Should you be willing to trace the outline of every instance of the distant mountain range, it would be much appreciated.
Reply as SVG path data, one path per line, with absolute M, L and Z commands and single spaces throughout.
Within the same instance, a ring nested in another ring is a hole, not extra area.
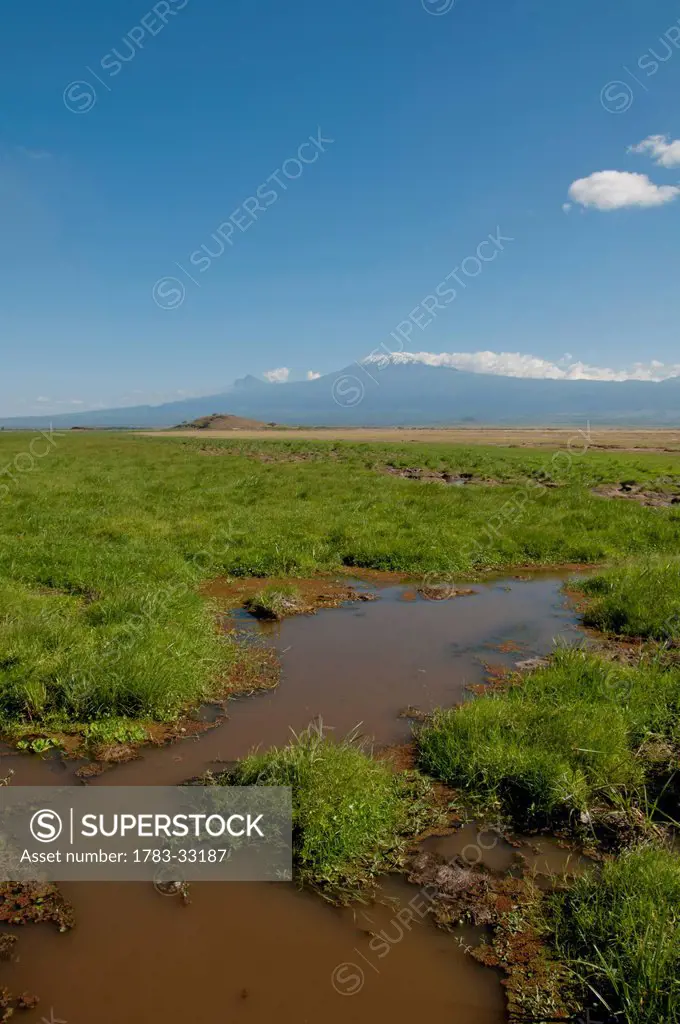
M 540 425 L 579 424 L 587 420 L 604 426 L 680 426 L 680 378 L 674 377 L 658 383 L 630 380 L 621 382 L 522 378 L 473 373 L 415 363 L 404 364 L 386 357 L 380 361 L 366 361 L 310 381 L 271 384 L 250 375 L 218 394 L 152 406 L 142 406 L 47 416 L 0 419 L 0 428 L 42 428 L 52 423 L 55 429 L 75 427 L 148 428 L 168 427 L 220 412 L 283 425 L 322 426 L 424 426 L 465 424 Z

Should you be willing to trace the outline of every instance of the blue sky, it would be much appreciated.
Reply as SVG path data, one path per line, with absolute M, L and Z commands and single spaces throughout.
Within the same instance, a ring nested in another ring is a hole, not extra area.
M 288 368 L 291 379 L 343 367 L 380 347 L 398 348 L 391 333 L 464 260 L 472 258 L 454 301 L 417 325 L 403 349 L 428 353 L 520 353 L 536 362 L 473 357 L 474 367 L 540 373 L 544 363 L 622 369 L 638 363 L 680 364 L 678 340 L 680 165 L 671 144 L 680 138 L 680 10 L 676 2 L 503 0 L 349 0 L 334 5 L 311 0 L 173 0 L 155 5 L 136 0 L 100 5 L 81 0 L 9 6 L 4 14 L 0 138 L 0 257 L 2 264 L 0 416 L 135 403 L 217 391 L 246 373 Z M 477 272 L 474 257 L 481 242 L 499 231 L 512 240 Z M 659 136 L 636 154 L 628 148 Z M 623 177 L 591 178 L 607 170 Z

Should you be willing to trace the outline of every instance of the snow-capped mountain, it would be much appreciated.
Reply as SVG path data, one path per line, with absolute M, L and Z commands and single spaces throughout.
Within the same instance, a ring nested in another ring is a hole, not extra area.
M 309 380 L 274 384 L 249 376 L 219 394 L 158 405 L 94 411 L 55 416 L 0 420 L 1 428 L 42 427 L 52 422 L 55 428 L 76 426 L 139 427 L 170 426 L 214 413 L 224 413 L 283 424 L 299 425 L 360 426 L 456 425 L 462 423 L 536 425 L 595 423 L 617 425 L 680 425 L 680 377 L 667 375 L 667 369 L 658 364 L 657 379 L 653 378 L 654 367 L 628 371 L 610 371 L 615 377 L 595 377 L 596 373 L 610 372 L 581 364 L 561 365 L 535 360 L 536 365 L 509 364 L 507 376 L 494 371 L 474 372 L 450 364 L 457 359 L 455 352 L 446 359 L 425 354 L 376 352 L 340 371 Z

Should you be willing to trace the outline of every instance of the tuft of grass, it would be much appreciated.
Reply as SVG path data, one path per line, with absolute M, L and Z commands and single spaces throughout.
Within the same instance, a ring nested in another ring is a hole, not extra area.
M 162 611 L 145 607 L 141 596 L 115 594 L 87 606 L 80 597 L 43 595 L 15 585 L 0 585 L 0 721 L 41 723 L 59 716 L 70 722 L 87 722 L 106 717 L 173 721 L 186 708 L 208 697 L 217 690 L 220 672 L 235 654 L 218 636 L 198 594 L 183 594 L 181 602 L 166 602 Z
M 288 616 L 303 613 L 307 608 L 299 590 L 291 585 L 285 586 L 268 586 L 259 591 L 245 602 L 246 609 L 257 618 L 268 620 L 280 620 Z
M 647 765 L 639 749 L 654 737 L 677 741 L 680 716 L 680 671 L 665 671 L 653 662 L 636 668 L 627 668 L 609 663 L 582 650 L 561 649 L 547 667 L 529 675 L 505 690 L 491 692 L 462 706 L 437 712 L 417 736 L 420 765 L 428 774 L 467 791 L 472 798 L 501 807 L 519 826 L 540 827 L 559 823 L 598 804 L 636 796 L 646 781 Z
M 550 901 L 549 921 L 559 955 L 580 979 L 584 989 L 594 993 L 605 1007 L 629 1024 L 678 1024 L 680 1020 L 680 858 L 666 850 L 649 847 L 623 853 L 616 861 L 606 863 L 601 871 L 592 871 L 575 880 L 566 891 L 555 894 Z
M 221 777 L 220 781 L 230 785 L 291 786 L 293 793 L 293 855 L 299 881 L 317 888 L 333 899 L 358 898 L 376 876 L 398 861 L 406 846 L 407 838 L 422 830 L 435 816 L 429 784 L 415 773 L 397 773 L 388 763 L 373 759 L 352 735 L 338 743 L 323 734 L 322 726 L 312 726 L 296 737 L 288 746 L 250 755 Z
M 655 559 L 620 565 L 579 583 L 578 588 L 592 600 L 584 614 L 584 623 L 603 631 L 624 637 L 673 642 L 680 640 L 680 559 Z

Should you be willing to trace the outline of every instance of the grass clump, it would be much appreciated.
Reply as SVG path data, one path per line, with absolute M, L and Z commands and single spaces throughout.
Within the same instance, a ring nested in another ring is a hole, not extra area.
M 581 582 L 578 588 L 592 600 L 584 615 L 584 622 L 602 631 L 629 638 L 639 638 L 673 643 L 680 640 L 680 559 L 654 559 L 639 563 L 627 563 Z
M 85 723 L 104 718 L 152 719 L 163 722 L 175 720 L 184 709 L 204 699 L 217 689 L 220 672 L 233 654 L 219 638 L 199 595 L 186 593 L 180 602 L 167 602 L 161 611 L 146 605 L 142 595 L 112 595 L 91 605 L 78 597 L 40 593 L 15 584 L 0 586 L 0 721 L 7 724 L 56 722 Z
M 455 709 L 437 711 L 418 736 L 419 764 L 425 771 L 448 784 L 464 788 L 473 798 L 499 806 L 521 826 L 541 827 L 562 822 L 597 805 L 635 797 L 647 779 L 647 765 L 640 749 L 653 737 L 677 741 L 680 716 L 680 672 L 664 671 L 653 663 L 632 669 L 614 665 L 581 650 L 559 650 L 550 665 L 504 690 L 492 692 Z
M 287 746 L 249 755 L 221 778 L 228 785 L 291 786 L 293 793 L 293 855 L 299 881 L 319 889 L 332 898 L 344 900 L 359 896 L 375 876 L 397 861 L 405 849 L 407 837 L 414 835 L 434 818 L 429 784 L 414 773 L 397 773 L 388 762 L 373 759 L 352 736 L 339 743 L 324 735 L 321 727 L 310 727 Z
M 575 880 L 566 891 L 556 894 L 550 902 L 550 923 L 559 955 L 581 980 L 584 991 L 593 992 L 609 1011 L 630 1024 L 678 1024 L 680 1020 L 680 858 L 666 850 L 650 847 L 626 852 L 615 861 L 605 864 L 600 872 L 590 872 Z
M 245 601 L 245 608 L 255 617 L 267 620 L 280 620 L 288 616 L 303 613 L 307 607 L 299 590 L 293 586 L 267 586 Z

